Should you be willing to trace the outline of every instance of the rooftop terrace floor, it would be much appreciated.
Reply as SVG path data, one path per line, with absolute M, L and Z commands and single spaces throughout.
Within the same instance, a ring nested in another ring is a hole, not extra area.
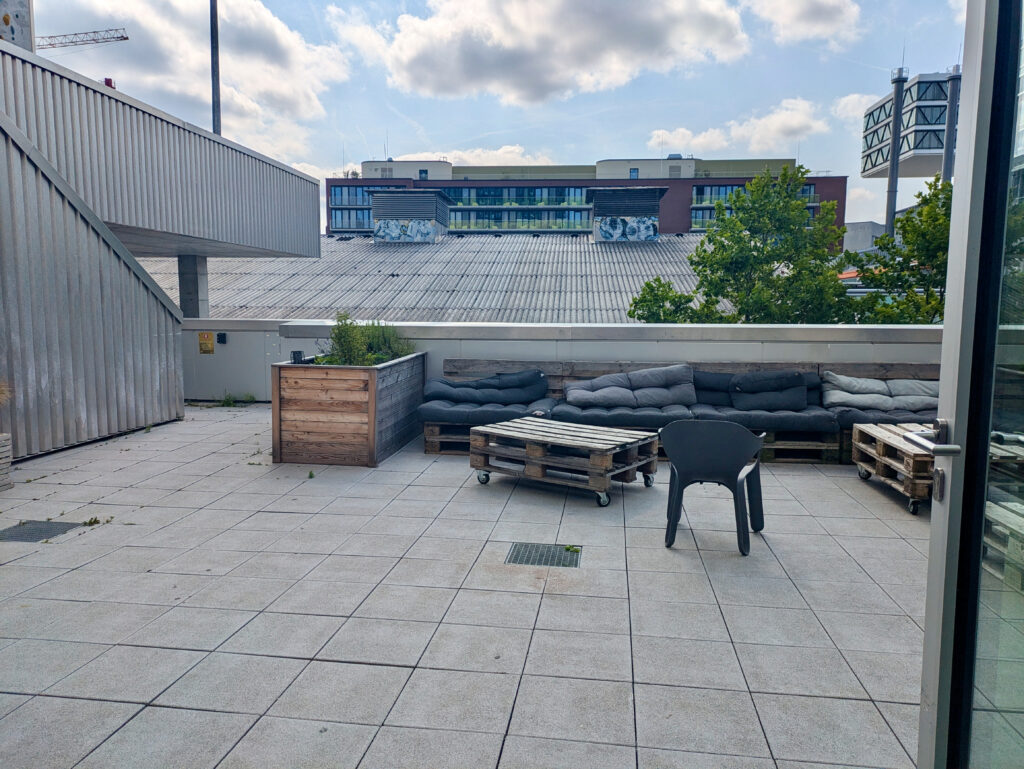
M 268 407 L 187 409 L 185 421 L 20 463 L 14 489 L 0 493 L 0 527 L 28 520 L 101 521 L 43 544 L 0 542 L 0 738 L 5 769 L 24 767 L 402 767 L 806 769 L 829 766 L 912 767 L 916 746 L 929 517 L 909 515 L 899 497 L 844 466 L 768 465 L 763 474 L 766 527 L 744 559 L 736 549 L 730 500 L 716 487 L 691 487 L 675 549 L 663 547 L 668 474 L 664 466 L 650 490 L 637 483 L 613 490 L 611 506 L 599 509 L 591 496 L 499 478 L 479 486 L 463 457 L 426 456 L 415 442 L 377 469 L 271 464 Z M 582 545 L 580 569 L 504 565 L 510 540 Z

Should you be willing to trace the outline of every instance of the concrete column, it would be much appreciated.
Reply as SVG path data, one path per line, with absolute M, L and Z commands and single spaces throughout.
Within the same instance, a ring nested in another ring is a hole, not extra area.
M 207 265 L 207 258 L 194 255 L 180 255 L 178 259 L 179 297 L 179 305 L 184 316 L 190 318 L 205 318 L 210 317 L 210 310 Z
M 885 232 L 890 235 L 894 235 L 894 225 L 898 183 L 900 146 L 902 135 L 902 113 L 904 98 L 904 88 L 908 78 L 906 69 L 901 67 L 893 70 L 891 80 L 893 87 L 893 106 L 891 120 L 891 133 L 886 210 Z
M 950 181 L 952 177 L 955 153 L 956 130 L 961 77 L 961 69 L 959 65 L 955 65 L 950 70 L 947 77 L 947 108 L 944 137 L 944 149 L 941 176 L 942 181 Z

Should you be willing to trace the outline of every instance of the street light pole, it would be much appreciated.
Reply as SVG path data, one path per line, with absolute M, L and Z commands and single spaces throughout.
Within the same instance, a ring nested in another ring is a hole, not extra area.
M 212 130 L 216 135 L 221 135 L 221 105 L 219 51 L 219 29 L 217 0 L 210 0 L 210 27 L 211 61 L 212 107 Z

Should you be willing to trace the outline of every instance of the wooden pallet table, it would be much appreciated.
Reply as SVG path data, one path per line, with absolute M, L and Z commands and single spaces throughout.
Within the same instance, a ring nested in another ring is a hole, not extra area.
M 852 457 L 861 478 L 866 480 L 874 474 L 884 483 L 908 497 L 908 511 L 916 515 L 921 501 L 928 499 L 931 493 L 933 458 L 927 451 L 904 440 L 905 433 L 929 430 L 928 426 L 915 423 L 903 423 L 891 425 L 854 424 L 852 435 Z
M 528 417 L 490 425 L 471 427 L 469 440 L 471 467 L 476 468 L 478 481 L 485 485 L 493 473 L 593 491 L 600 506 L 607 506 L 610 501 L 609 492 L 612 482 L 634 482 L 642 474 L 645 486 L 652 487 L 657 470 L 659 438 L 657 433 L 602 427 L 586 426 Z

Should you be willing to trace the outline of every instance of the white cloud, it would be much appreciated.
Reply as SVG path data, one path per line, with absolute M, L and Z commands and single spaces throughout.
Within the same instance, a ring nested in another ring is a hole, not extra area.
M 478 148 L 412 153 L 397 156 L 395 160 L 447 160 L 454 165 L 543 165 L 554 164 L 553 160 L 548 156 L 542 153 L 528 154 L 523 146 L 516 144 L 502 146 L 496 149 Z
M 340 41 L 358 51 L 367 60 L 383 64 L 393 87 L 427 96 L 459 97 L 488 92 L 507 104 L 535 103 L 577 92 L 595 92 L 625 85 L 644 71 L 665 72 L 692 67 L 711 61 L 732 61 L 747 53 L 749 46 L 738 9 L 726 0 L 648 0 L 642 7 L 619 0 L 593 0 L 583 5 L 576 0 L 428 0 L 425 15 L 401 14 L 394 25 L 369 23 L 364 14 L 331 7 L 327 12 Z
M 219 0 L 220 26 L 222 117 L 224 135 L 284 161 L 298 159 L 310 152 L 308 124 L 326 115 L 320 97 L 332 84 L 348 79 L 347 59 L 340 46 L 311 44 L 272 13 L 260 0 Z M 88 61 L 96 77 L 114 73 L 121 89 L 144 100 L 158 103 L 178 114 L 209 114 L 210 91 L 208 27 L 210 6 L 206 0 L 64 0 L 46 14 L 38 3 L 37 28 L 96 28 L 126 26 L 131 41 L 90 51 Z
M 650 149 L 658 151 L 676 151 L 705 152 L 723 149 L 729 145 L 729 139 L 724 130 L 712 128 L 696 134 L 683 126 L 672 130 L 658 129 L 651 132 L 647 145 Z
M 863 123 L 864 114 L 868 107 L 880 98 L 874 95 L 858 93 L 853 93 L 837 98 L 833 103 L 830 111 L 837 118 L 860 131 L 860 127 Z
M 752 117 L 742 122 L 730 121 L 728 125 L 731 139 L 735 142 L 744 142 L 752 153 L 792 148 L 795 143 L 812 135 L 826 133 L 830 130 L 828 123 L 817 115 L 817 106 L 811 102 L 801 98 L 789 98 L 783 100 L 770 112 L 762 117 Z
M 771 25 L 774 40 L 781 45 L 811 40 L 824 40 L 833 49 L 839 49 L 860 37 L 860 6 L 853 0 L 742 0 L 742 5 Z
M 961 23 L 965 23 L 966 19 L 966 0 L 947 0 L 950 9 L 954 12 L 954 16 L 957 22 Z
M 863 187 L 850 186 L 847 191 L 847 200 L 845 220 L 849 222 L 856 221 L 875 221 L 885 217 L 880 192 Z

